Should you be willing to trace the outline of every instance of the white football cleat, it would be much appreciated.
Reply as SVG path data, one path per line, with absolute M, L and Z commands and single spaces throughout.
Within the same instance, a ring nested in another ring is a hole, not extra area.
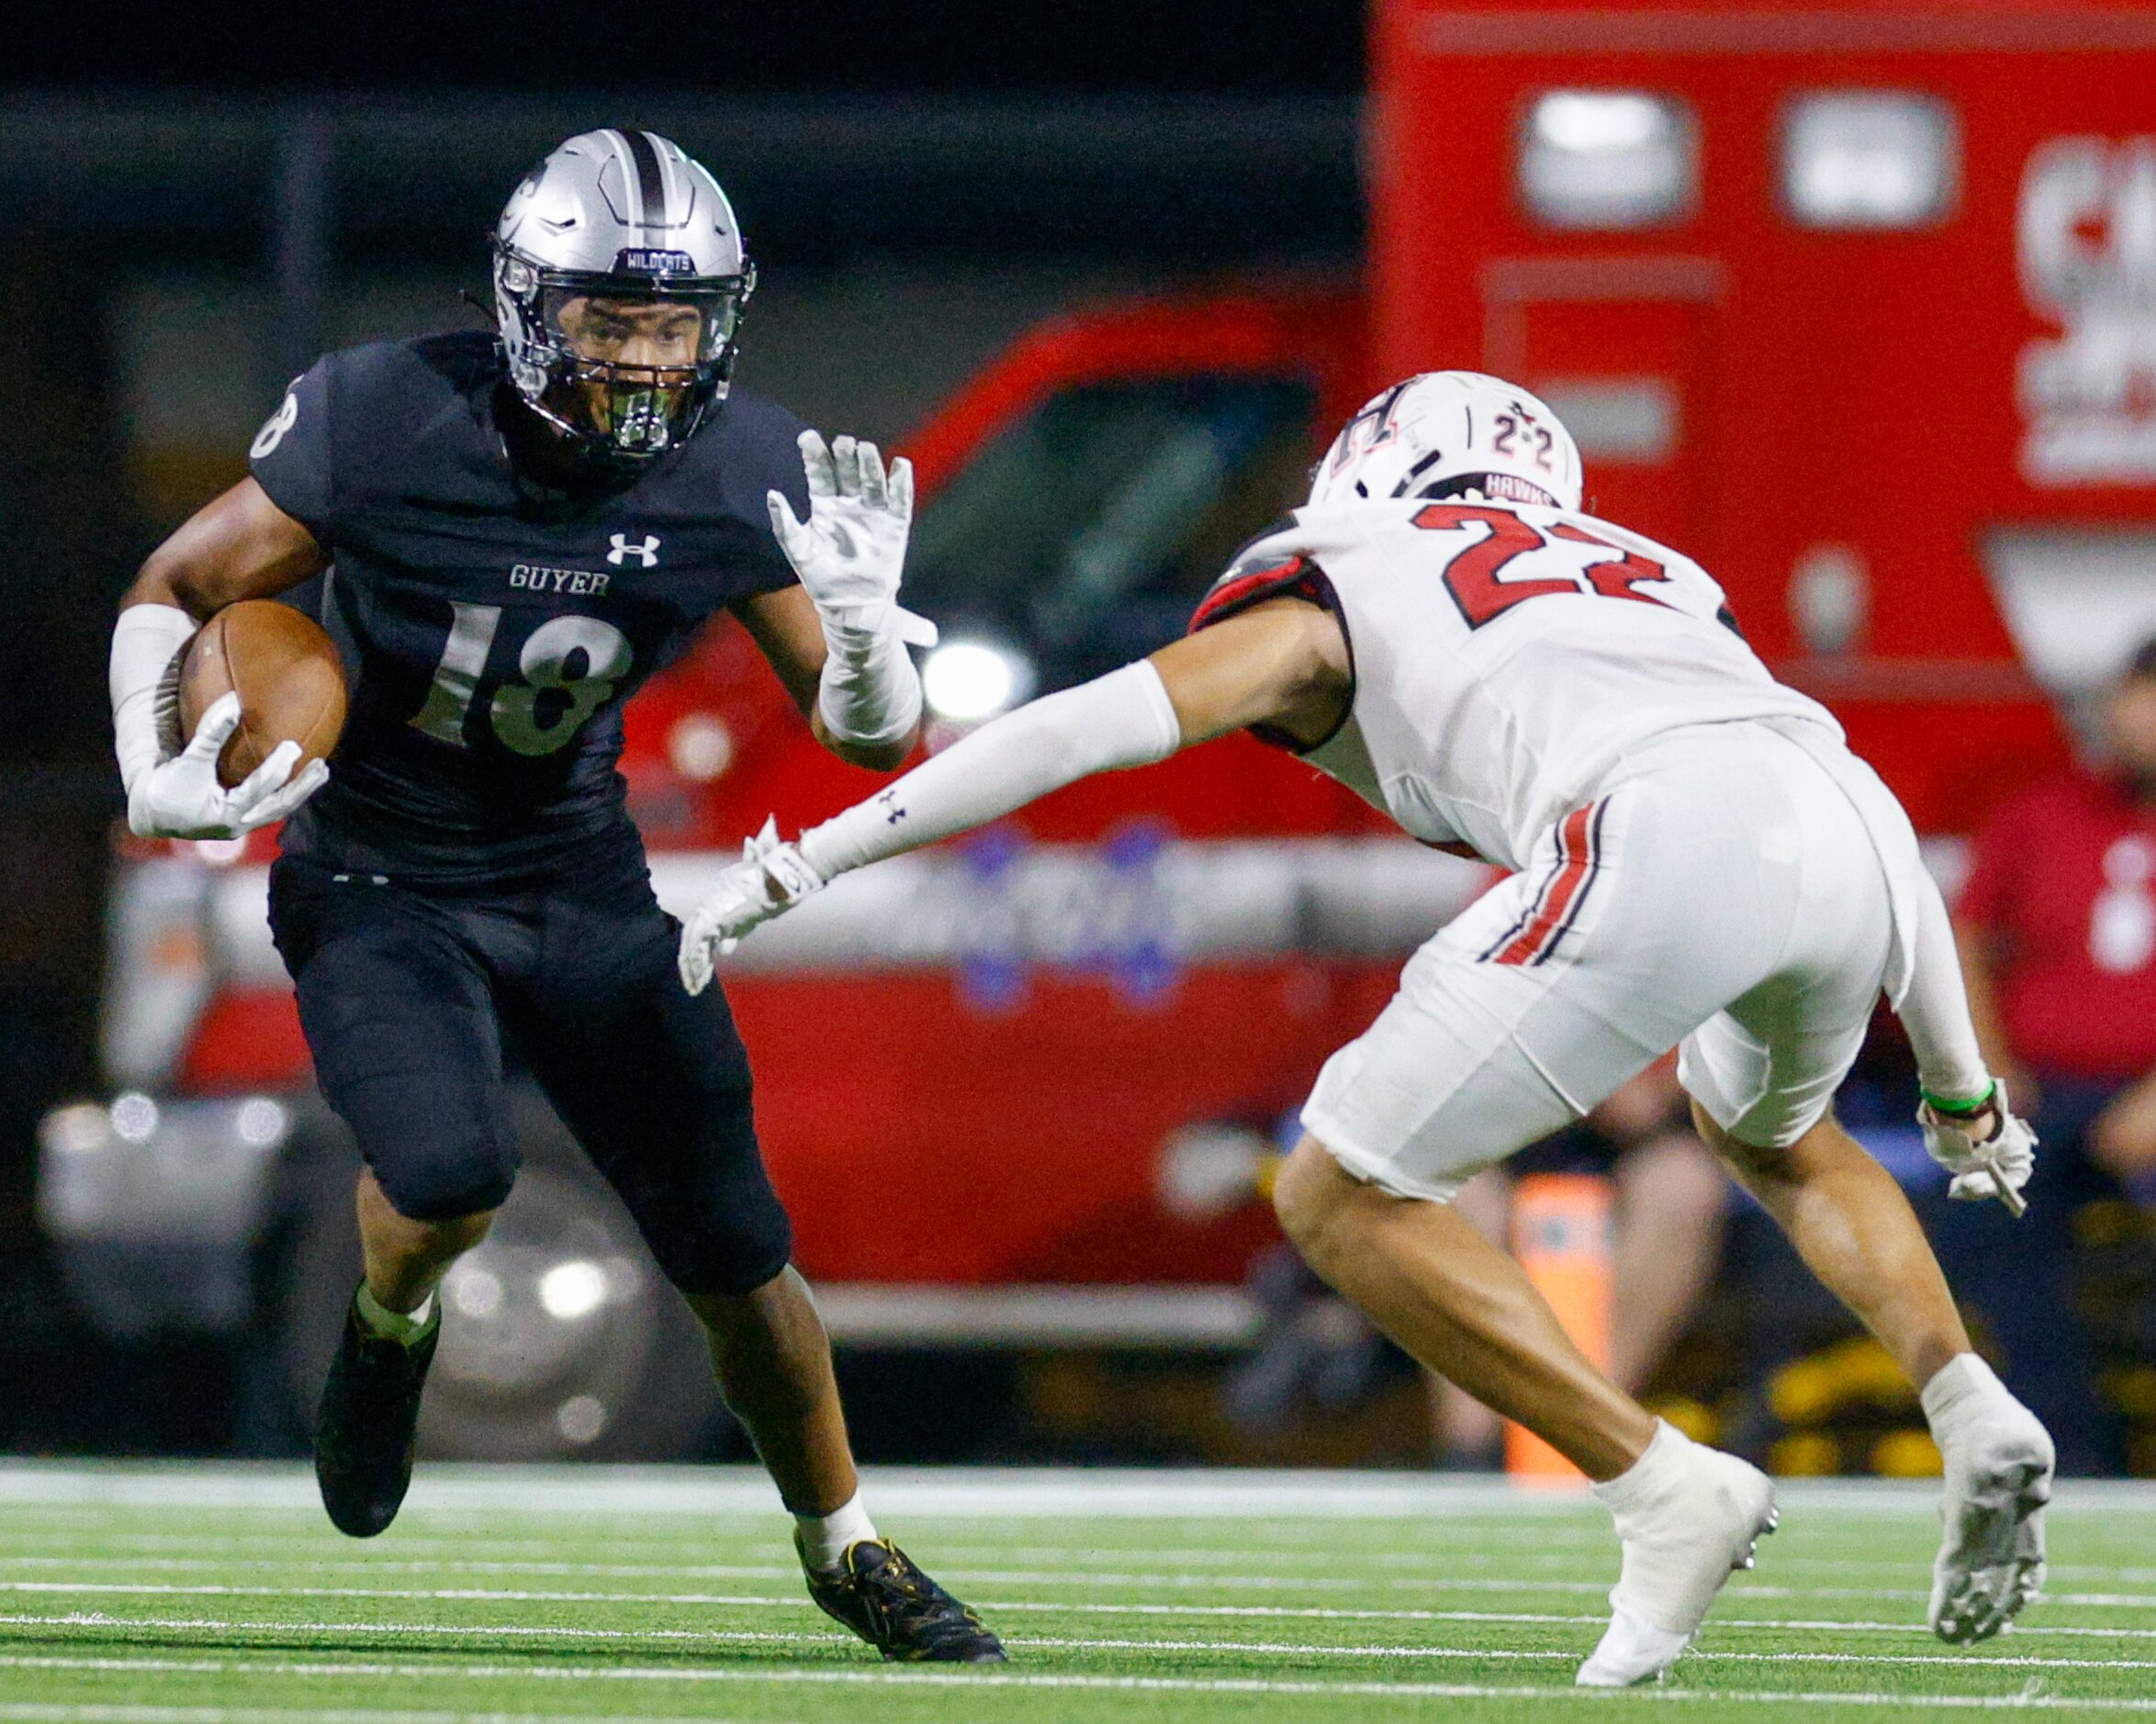
M 1928 1620 L 1937 1638 L 1953 1644 L 1971 1644 L 1995 1635 L 2039 1592 L 2045 1573 L 2044 1506 L 2049 1501 L 2055 1458 L 2052 1441 L 2041 1424 L 1973 1355 L 1964 1355 L 1947 1370 L 1961 1369 L 1966 1391 L 1932 1420 L 1944 1461 L 1943 1539 L 1935 1564 Z
M 1691 1643 L 1715 1596 L 1733 1573 L 1754 1566 L 1757 1539 L 1775 1529 L 1779 1517 L 1768 1476 L 1741 1459 L 1692 1442 L 1666 1423 L 1633 1471 L 1595 1490 L 1613 1513 L 1623 1549 L 1621 1576 L 1611 1595 L 1613 1618 L 1593 1654 L 1578 1668 L 1578 1685 L 1618 1688 L 1660 1677 Z

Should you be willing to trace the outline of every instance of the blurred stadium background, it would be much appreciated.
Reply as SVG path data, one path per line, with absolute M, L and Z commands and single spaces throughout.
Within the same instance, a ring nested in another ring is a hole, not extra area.
M 3 585 L 17 665 L 0 694 L 0 1450 L 46 1453 L 294 1455 L 351 1278 L 350 1152 L 316 1100 L 261 909 L 264 847 L 119 844 L 102 670 L 112 600 L 152 543 L 233 478 L 282 382 L 325 348 L 468 320 L 492 215 L 523 167 L 570 131 L 627 122 L 677 138 L 728 186 L 761 269 L 740 375 L 822 427 L 870 433 L 915 455 L 928 492 L 907 590 L 950 640 L 927 674 L 944 733 L 1167 639 L 1230 550 L 1289 503 L 1331 425 L 1396 374 L 1453 364 L 1517 375 L 1567 418 L 1604 512 L 1700 555 L 1770 663 L 1834 706 L 1910 806 L 1949 886 L 1988 820 L 2088 751 L 2105 687 L 2156 624 L 2156 36 L 2143 11 L 2046 5 L 1545 10 L 1409 4 L 1065 8 L 840 6 L 785 8 L 375 7 L 334 25 L 244 4 L 167 31 L 92 5 L 0 64 Z M 1375 1012 L 1406 951 L 1485 883 L 1475 868 L 1422 853 L 1293 763 L 1236 743 L 1234 759 L 1074 789 L 1005 833 L 871 875 L 759 939 L 734 972 L 772 1162 L 832 1323 L 865 1458 L 1493 1466 L 1504 1447 L 1297 1271 L 1263 1201 L 1268 1160 L 1322 1056 Z M 1666 1091 L 1649 1087 L 1477 1202 L 1518 1237 L 1659 1408 L 1783 1472 L 1919 1473 L 1935 1464 L 1912 1394 L 1814 1288 L 1758 1215 L 1707 1180 Z M 2144 802 L 2050 905 L 2143 1046 L 2050 1083 L 2053 1150 L 2030 1223 L 1948 1212 L 1909 1122 L 1907 1055 L 1883 1021 L 1844 1113 L 1918 1197 L 2007 1377 L 2049 1417 L 2072 1469 L 2156 1474 L 2156 1243 L 2134 1147 L 2081 1155 L 2074 1135 L 2156 1058 L 2156 818 Z M 456 1270 L 425 1438 L 442 1457 L 737 1458 L 747 1451 L 628 1225 L 533 1099 L 522 1185 L 491 1239 Z M 863 780 L 817 756 L 741 641 L 719 637 L 638 705 L 626 770 L 669 900 L 773 807 L 790 827 L 854 800 Z

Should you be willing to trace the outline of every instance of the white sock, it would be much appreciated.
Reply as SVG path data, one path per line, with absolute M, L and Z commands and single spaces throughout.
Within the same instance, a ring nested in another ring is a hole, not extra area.
M 1766 1477 L 1743 1461 L 1693 1442 L 1665 1421 L 1658 1421 L 1656 1435 L 1638 1461 L 1617 1479 L 1593 1486 L 1595 1495 L 1611 1510 L 1623 1549 L 1620 1577 L 1610 1595 L 1613 1608 L 1612 1631 L 1589 1664 L 1623 1663 L 1616 1675 L 1628 1682 L 1669 1662 L 1698 1628 L 1716 1595 L 1757 1534 L 1772 1518 L 1771 1491 Z M 1582 1681 L 1601 1679 L 1590 1671 Z
M 375 1334 L 409 1346 L 424 1333 L 433 1310 L 435 1294 L 431 1291 L 415 1310 L 409 1314 L 395 1313 L 381 1304 L 363 1281 L 355 1298 L 355 1304 L 363 1324 Z
M 1958 1355 L 1935 1373 L 1920 1391 L 1920 1403 L 1936 1438 L 1982 1408 L 1996 1408 L 2001 1399 L 2012 1397 L 1987 1362 L 1971 1351 Z
M 854 1544 L 866 1540 L 878 1540 L 877 1531 L 862 1504 L 858 1488 L 856 1494 L 838 1508 L 824 1516 L 796 1514 L 797 1542 L 804 1565 L 814 1572 L 828 1574 L 841 1571 L 846 1551 Z
M 1591 1485 L 1592 1492 L 1611 1513 L 1622 1534 L 1629 1521 L 1654 1511 L 1683 1491 L 1689 1483 L 1688 1455 L 1694 1444 L 1668 1422 L 1657 1418 L 1656 1434 L 1645 1450 L 1631 1468 L 1615 1479 Z

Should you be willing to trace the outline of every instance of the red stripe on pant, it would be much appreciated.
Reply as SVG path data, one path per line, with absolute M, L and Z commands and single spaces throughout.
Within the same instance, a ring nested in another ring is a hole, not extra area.
M 1560 930 L 1593 868 L 1595 858 L 1591 845 L 1591 827 L 1595 808 L 1590 804 L 1568 814 L 1560 830 L 1561 868 L 1533 920 L 1494 959 L 1499 964 L 1522 966 L 1532 963 Z

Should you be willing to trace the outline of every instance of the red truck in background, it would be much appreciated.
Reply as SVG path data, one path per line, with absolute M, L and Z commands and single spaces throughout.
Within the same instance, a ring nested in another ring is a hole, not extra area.
M 1297 502 L 1330 431 L 1387 382 L 1443 366 L 1495 371 L 1544 396 L 1581 443 L 1591 509 L 1681 547 L 1718 576 L 1748 637 L 1782 677 L 1831 705 L 1952 868 L 1952 843 L 2005 787 L 2058 764 L 2069 744 L 2062 714 L 2156 620 L 2156 13 L 2043 4 L 1585 6 L 1376 0 L 1368 145 L 1370 257 L 1362 285 L 1257 282 L 1072 316 L 1026 336 L 907 441 L 923 495 L 906 593 L 946 635 L 925 666 L 938 740 L 1021 697 L 1106 670 L 1169 639 L 1238 544 Z M 1270 1228 L 1247 1164 L 1323 1060 L 1383 1003 L 1401 958 L 1484 883 L 1480 870 L 1420 850 L 1294 759 L 1237 738 L 1159 767 L 1075 786 L 993 833 L 848 879 L 731 959 L 725 983 L 755 1060 L 766 1149 L 841 1339 L 1002 1334 L 1233 1343 L 1251 1319 L 1231 1291 Z M 187 1214 L 210 1257 L 253 1240 L 308 1117 L 305 1047 L 261 916 L 263 852 L 179 845 L 132 863 L 118 900 L 106 1052 L 121 1100 L 56 1114 L 45 1135 L 46 1220 L 93 1292 L 114 1240 L 140 1248 Z M 437 1446 L 484 1453 L 605 1452 L 661 1345 L 634 1248 L 575 1210 L 574 1161 L 539 1154 L 569 1208 L 468 1258 L 450 1291 L 476 1349 L 431 1409 Z M 623 767 L 663 900 L 679 909 L 769 812 L 791 831 L 860 798 L 875 781 L 820 752 L 737 631 L 724 630 L 635 701 Z M 217 1156 L 222 1207 L 177 1196 Z

